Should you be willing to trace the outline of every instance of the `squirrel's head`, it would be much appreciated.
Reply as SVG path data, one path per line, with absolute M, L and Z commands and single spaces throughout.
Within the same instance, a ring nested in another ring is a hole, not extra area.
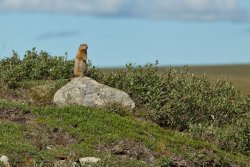
M 82 44 L 79 46 L 79 50 L 84 51 L 82 50 L 87 50 L 88 48 L 87 44 Z

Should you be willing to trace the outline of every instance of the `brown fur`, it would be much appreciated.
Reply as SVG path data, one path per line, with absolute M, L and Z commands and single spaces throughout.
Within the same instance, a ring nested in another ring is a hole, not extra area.
M 88 47 L 87 44 L 81 44 L 79 47 L 78 51 L 76 55 L 74 66 L 74 76 L 76 77 L 80 77 L 78 76 L 82 77 L 85 76 L 85 75 L 87 71 L 87 51 Z

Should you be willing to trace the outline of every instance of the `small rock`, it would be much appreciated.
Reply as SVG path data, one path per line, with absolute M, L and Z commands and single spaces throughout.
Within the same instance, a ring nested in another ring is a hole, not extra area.
M 56 148 L 52 145 L 48 145 L 47 147 L 46 145 L 46 149 L 49 150 L 54 150 Z
M 9 160 L 7 156 L 3 155 L 0 157 L 0 161 L 3 162 L 6 167 L 10 167 Z
M 85 158 L 80 158 L 79 161 L 82 166 L 88 164 L 94 163 L 98 163 L 101 159 L 100 158 L 90 157 L 83 157 Z

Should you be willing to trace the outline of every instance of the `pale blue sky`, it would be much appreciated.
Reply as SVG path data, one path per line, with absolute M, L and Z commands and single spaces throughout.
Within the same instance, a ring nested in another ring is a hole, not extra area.
M 26 50 L 36 47 L 38 51 L 43 50 L 47 51 L 53 55 L 62 55 L 68 51 L 70 60 L 74 58 L 78 46 L 82 43 L 87 43 L 89 46 L 88 55 L 95 66 L 123 66 L 129 62 L 143 64 L 159 60 L 160 65 L 176 65 L 223 64 L 250 63 L 250 0 L 244 0 L 135 0 L 73 0 L 69 1 L 65 0 L 0 0 L 0 58 L 10 56 L 14 49 L 22 56 Z

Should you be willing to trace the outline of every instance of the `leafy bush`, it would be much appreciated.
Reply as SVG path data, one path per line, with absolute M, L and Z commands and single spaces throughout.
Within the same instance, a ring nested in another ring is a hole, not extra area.
M 219 145 L 222 149 L 238 152 L 240 152 L 247 155 L 250 155 L 250 121 L 249 123 L 250 117 L 250 113 L 249 115 L 236 121 L 235 123 L 219 129 L 218 133 Z
M 11 88 L 17 87 L 18 83 L 18 81 L 22 80 L 22 79 L 24 72 L 22 69 L 21 65 L 21 61 L 16 52 L 13 51 L 13 55 L 9 58 L 4 59 L 0 61 L 0 79 L 2 84 L 4 82 Z
M 222 80 L 218 80 L 215 84 L 210 83 L 206 77 L 200 78 L 195 77 L 189 74 L 185 74 L 180 77 L 173 76 L 173 80 L 166 84 L 171 84 L 171 88 L 168 92 L 166 97 L 162 108 L 155 112 L 156 121 L 162 125 L 175 127 L 181 130 L 187 129 L 190 123 L 197 123 L 208 122 L 216 126 L 227 123 L 233 122 L 243 114 L 250 110 L 246 102 L 237 89 L 232 86 L 229 82 Z
M 26 77 L 29 79 L 54 79 L 52 80 L 59 79 L 63 79 L 71 77 L 73 73 L 73 61 L 67 60 L 67 54 L 64 56 L 52 56 L 47 53 L 47 52 L 42 51 L 38 54 L 34 49 L 31 51 L 27 51 L 23 59 L 23 65 L 24 71 L 26 71 L 27 72 Z
M 157 63 L 155 64 L 148 64 L 144 66 L 141 66 L 135 67 L 131 64 L 126 64 L 126 69 L 122 69 L 118 71 L 114 71 L 110 73 L 103 73 L 99 70 L 97 70 L 94 68 L 90 69 L 90 75 L 88 75 L 98 81 L 108 85 L 122 90 L 126 92 L 136 101 L 137 107 L 141 107 L 158 108 L 160 107 L 159 100 L 162 99 L 159 95 L 161 93 L 164 79 L 159 74 L 157 70 Z
M 52 56 L 47 53 L 48 52 L 42 51 L 39 53 L 33 48 L 32 50 L 28 50 L 25 54 L 23 58 L 24 59 L 20 59 L 16 52 L 13 51 L 13 55 L 11 57 L 3 59 L 0 62 L 0 68 L 1 72 L 0 74 L 1 82 L 3 82 L 7 84 L 10 88 L 16 88 L 18 85 L 19 81 L 24 80 L 28 80 L 32 79 L 33 80 L 50 79 L 48 80 L 67 79 L 73 76 L 73 61 L 71 60 L 67 60 L 67 54 L 64 55 L 66 56 Z
M 217 137 L 217 135 L 218 127 L 216 127 L 212 125 L 210 125 L 206 123 L 201 123 L 197 124 L 190 124 L 189 127 L 189 133 L 191 133 L 193 137 L 196 137 L 194 138 L 205 140 L 214 141 L 218 140 Z
M 167 69 L 164 73 L 160 73 L 157 66 L 158 62 L 154 64 L 148 64 L 144 66 L 133 66 L 132 64 L 128 64 L 125 69 L 123 69 L 104 74 L 98 70 L 90 71 L 90 76 L 99 81 L 110 86 L 123 90 L 129 94 L 135 101 L 138 108 L 149 112 L 154 121 L 163 126 L 175 128 L 182 130 L 187 130 L 190 124 L 202 123 L 206 122 L 215 126 L 217 126 L 233 122 L 250 110 L 249 102 L 247 102 L 246 98 L 242 96 L 239 90 L 234 87 L 231 83 L 222 78 L 215 83 L 211 83 L 206 76 L 201 77 L 197 77 L 190 73 L 186 68 L 180 71 L 171 68 Z
M 238 152 L 248 155 L 250 155 L 250 124 L 249 122 L 250 116 L 246 116 L 245 118 L 242 118 L 236 121 L 235 123 L 222 126 L 223 127 L 216 127 L 212 125 L 204 124 L 198 124 L 190 125 L 190 127 L 189 131 L 192 135 L 194 137 L 198 139 L 207 140 L 215 143 L 222 149 L 231 151 Z

